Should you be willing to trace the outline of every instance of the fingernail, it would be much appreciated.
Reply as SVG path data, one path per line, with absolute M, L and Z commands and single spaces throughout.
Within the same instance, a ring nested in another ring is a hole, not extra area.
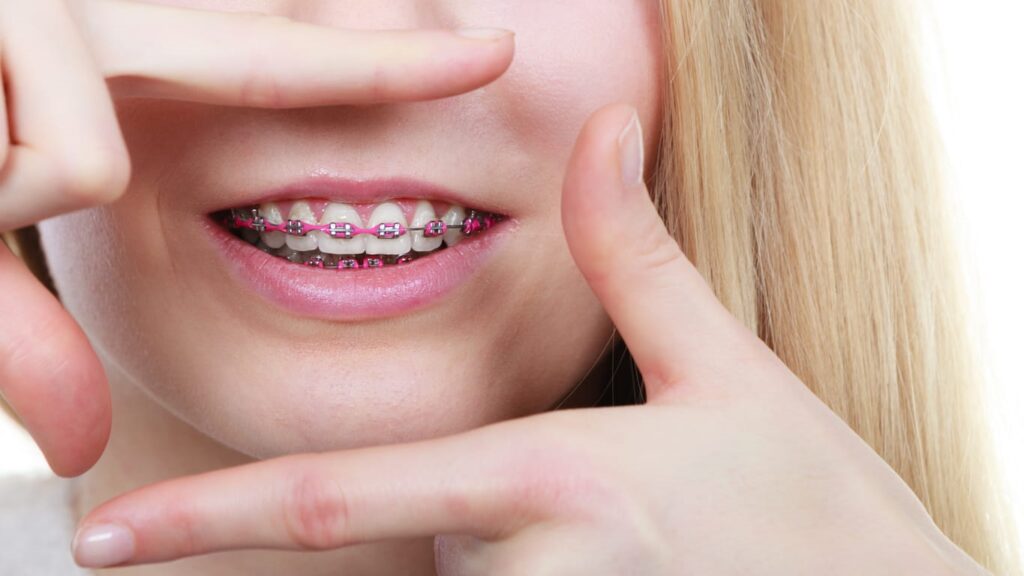
M 467 38 L 487 40 L 494 40 L 503 38 L 513 33 L 511 30 L 499 28 L 462 28 L 456 30 L 456 33 Z
M 618 141 L 620 161 L 620 172 L 623 183 L 629 188 L 643 182 L 644 156 L 644 149 L 642 128 L 636 110 L 634 110 L 630 120 L 618 137 Z
M 123 526 L 111 524 L 103 524 L 80 528 L 73 539 L 72 552 L 76 563 L 83 567 L 97 568 L 115 565 L 129 560 L 134 553 L 134 537 L 131 531 Z

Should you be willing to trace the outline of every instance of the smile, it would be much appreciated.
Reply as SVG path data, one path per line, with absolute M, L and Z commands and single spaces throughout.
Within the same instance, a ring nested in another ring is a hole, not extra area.
M 347 270 L 384 267 L 407 264 L 456 245 L 466 239 L 485 233 L 504 219 L 503 215 L 454 205 L 440 206 L 428 200 L 391 200 L 370 207 L 311 199 L 281 203 L 269 202 L 260 205 L 224 211 L 214 216 L 233 234 L 266 253 L 296 263 L 322 269 Z
M 207 211 L 202 224 L 227 274 L 246 291 L 293 315 L 339 321 L 359 321 L 392 317 L 447 303 L 455 307 L 459 296 L 480 297 L 467 291 L 488 290 L 491 283 L 470 282 L 480 276 L 494 278 L 496 254 L 510 246 L 520 222 L 496 206 L 494 198 L 469 196 L 429 183 L 401 178 L 358 180 L 316 177 L 261 192 L 243 191 L 231 192 L 236 202 Z

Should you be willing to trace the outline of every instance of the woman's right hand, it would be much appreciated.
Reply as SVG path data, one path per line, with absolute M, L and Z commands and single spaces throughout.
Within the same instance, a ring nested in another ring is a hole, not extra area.
M 124 0 L 22 0 L 0 5 L 0 52 L 4 84 L 0 89 L 0 231 L 9 231 L 55 215 L 117 200 L 129 186 L 130 162 L 112 102 L 122 98 L 158 98 L 235 106 L 279 108 L 426 100 L 459 94 L 492 82 L 509 67 L 513 53 L 512 35 L 484 30 L 464 35 L 445 30 L 356 31 L 305 24 L 274 16 L 179 9 Z M 80 326 L 0 241 L 0 391 L 41 448 L 55 474 L 74 477 L 90 468 L 102 454 L 109 435 L 111 419 L 110 397 L 103 368 Z

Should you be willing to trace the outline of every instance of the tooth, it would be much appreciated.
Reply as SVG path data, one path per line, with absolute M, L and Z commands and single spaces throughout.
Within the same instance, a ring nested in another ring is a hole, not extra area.
M 286 246 L 284 246 L 272 252 L 276 255 L 293 261 L 297 261 L 302 258 L 300 253 Z
M 286 242 L 289 248 L 296 251 L 308 251 L 315 250 L 318 244 L 316 236 L 309 234 L 302 236 L 286 234 Z M 316 224 L 316 219 L 312 210 L 308 203 L 304 201 L 298 201 L 293 204 L 289 216 L 289 220 L 297 220 L 309 224 Z
M 451 206 L 444 216 L 443 219 L 449 228 L 444 235 L 444 241 L 447 246 L 455 246 L 463 237 L 460 225 L 465 217 L 465 210 L 459 206 Z
M 260 212 L 268 224 L 282 224 L 283 218 L 277 205 L 273 203 L 265 203 L 260 206 Z M 267 232 L 262 232 L 260 235 L 262 242 L 272 249 L 280 248 L 285 245 L 286 241 L 285 234 L 279 231 L 271 231 Z
M 441 245 L 443 240 L 441 236 L 431 237 L 425 237 L 424 231 L 414 231 L 410 233 L 412 238 L 412 249 L 421 252 L 428 252 L 438 249 Z M 431 202 L 424 200 L 417 201 L 417 203 L 412 222 L 409 227 L 422 227 L 428 222 L 437 218 Z
M 334 254 L 360 254 L 364 252 L 366 247 L 366 235 L 356 234 L 350 239 L 332 238 L 327 231 L 312 233 L 317 239 L 320 250 L 325 253 Z M 329 203 L 325 209 L 321 219 L 321 224 L 326 225 L 332 222 L 339 223 L 350 223 L 355 227 L 363 227 L 363 222 L 357 211 L 350 205 L 339 203 Z
M 366 249 L 366 254 L 386 255 L 384 254 L 401 255 L 410 252 L 412 241 L 408 233 L 393 239 L 382 239 L 367 234 Z M 384 202 L 376 207 L 371 215 L 368 228 L 373 228 L 382 223 L 398 223 L 406 228 L 407 224 L 403 211 L 400 206 L 392 202 Z

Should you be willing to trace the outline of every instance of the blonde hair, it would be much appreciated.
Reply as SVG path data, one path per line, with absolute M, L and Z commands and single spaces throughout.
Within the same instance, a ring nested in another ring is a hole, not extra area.
M 888 0 L 662 0 L 668 71 L 663 129 L 652 194 L 670 230 L 728 308 L 766 341 L 812 390 L 878 452 L 912 488 L 950 539 L 995 574 L 1021 574 L 1013 530 L 983 408 L 983 383 L 971 343 L 963 281 L 940 168 L 941 153 L 923 87 L 914 37 L 916 19 L 908 3 Z
M 984 408 L 985 390 L 972 341 L 959 250 L 950 217 L 938 139 L 922 77 L 916 37 L 918 19 L 911 2 L 886 0 L 663 0 L 663 14 L 669 62 L 665 124 L 653 194 L 671 231 L 727 307 L 770 345 L 807 386 L 884 458 L 918 495 L 943 533 L 995 574 L 1021 574 L 1017 542 Z

